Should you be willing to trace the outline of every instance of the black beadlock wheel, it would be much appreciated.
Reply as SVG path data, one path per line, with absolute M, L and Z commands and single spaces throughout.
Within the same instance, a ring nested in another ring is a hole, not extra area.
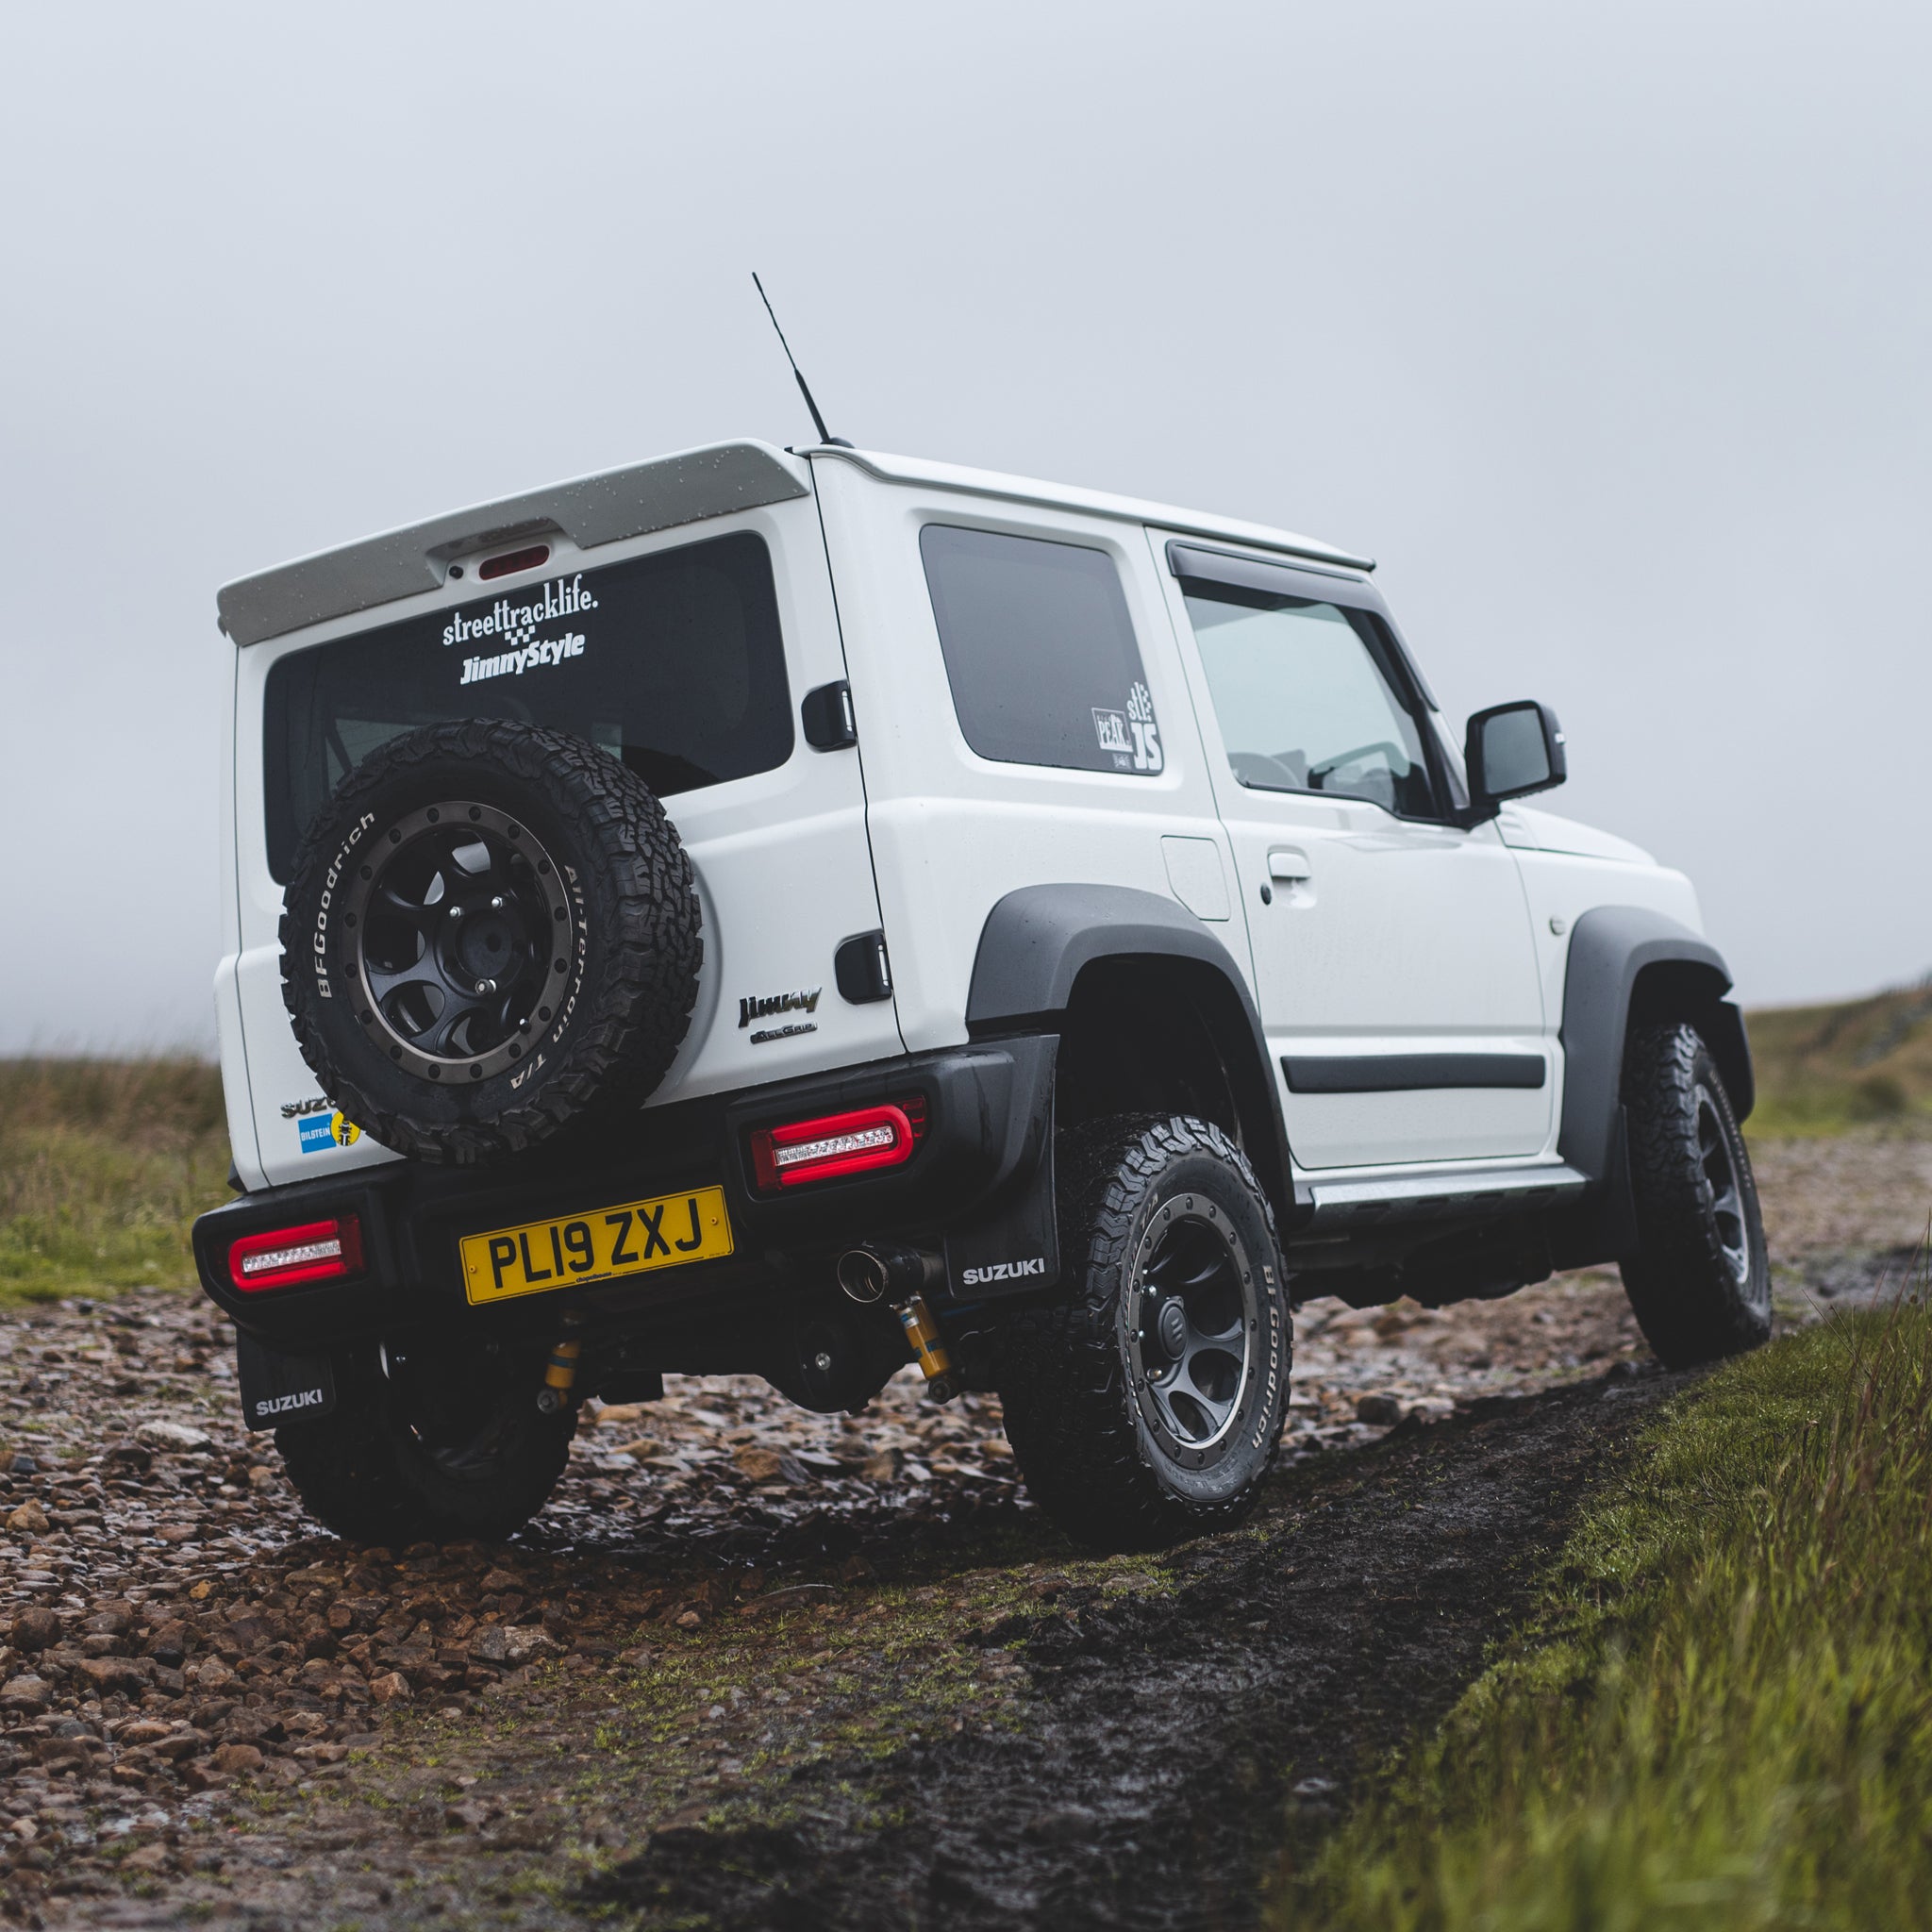
M 390 1148 L 429 1162 L 465 1164 L 509 1157 L 593 1114 L 639 1104 L 661 1082 L 687 1030 L 697 995 L 701 914 L 691 863 L 658 799 L 614 758 L 563 733 L 512 722 L 456 721 L 409 732 L 382 745 L 352 772 L 299 846 L 281 928 L 284 995 L 301 1050 L 324 1091 L 356 1124 Z
M 505 1539 L 541 1511 L 565 1468 L 577 1416 L 569 1405 L 546 1413 L 538 1405 L 544 1354 L 527 1350 L 500 1356 L 475 1351 L 408 1357 L 361 1354 L 336 1359 L 337 1406 L 329 1415 L 284 1424 L 275 1434 L 287 1474 L 309 1513 L 332 1531 L 353 1541 L 400 1547 L 414 1540 Z
M 1621 1263 L 1626 1291 L 1641 1330 L 1659 1360 L 1675 1369 L 1747 1351 L 1768 1340 L 1771 1330 L 1771 1273 L 1750 1158 L 1720 1072 L 1702 1036 L 1689 1024 L 1672 1023 L 1636 1027 L 1627 1045 L 1623 1083 L 1640 1248 Z
M 1012 1317 L 1002 1352 L 999 1384 L 1008 1437 L 1031 1492 L 1071 1537 L 1103 1548 L 1152 1548 L 1238 1521 L 1251 1506 L 1276 1453 L 1286 1408 L 1291 1349 L 1291 1320 L 1272 1210 L 1243 1155 L 1219 1127 L 1187 1117 L 1123 1117 L 1080 1125 L 1062 1135 L 1057 1152 L 1063 1285 L 1056 1298 Z

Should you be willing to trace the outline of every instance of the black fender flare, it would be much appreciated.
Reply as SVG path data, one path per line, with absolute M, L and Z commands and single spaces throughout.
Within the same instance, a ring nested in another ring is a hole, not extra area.
M 1009 892 L 993 905 L 982 929 L 969 989 L 966 1019 L 974 1038 L 1041 1024 L 1057 1031 L 1081 971 L 1097 960 L 1145 958 L 1188 961 L 1213 974 L 1239 1013 L 1252 1052 L 1241 1054 L 1236 1099 L 1261 1182 L 1274 1199 L 1284 1228 L 1300 1219 L 1284 1116 L 1262 1024 L 1245 978 L 1226 944 L 1183 907 L 1160 894 L 1133 888 L 1070 883 L 1031 886 Z
M 1639 907 L 1603 907 L 1585 913 L 1574 924 L 1569 948 L 1560 1038 L 1564 1055 L 1564 1096 L 1557 1151 L 1567 1165 L 1594 1181 L 1605 1180 L 1618 1165 L 1622 1060 L 1632 1016 L 1678 1016 L 1695 1023 L 1715 1057 L 1739 1120 L 1747 1117 L 1755 1103 L 1755 1083 L 1744 1021 L 1737 1006 L 1724 998 L 1734 983 L 1723 957 L 1707 941 L 1665 915 Z

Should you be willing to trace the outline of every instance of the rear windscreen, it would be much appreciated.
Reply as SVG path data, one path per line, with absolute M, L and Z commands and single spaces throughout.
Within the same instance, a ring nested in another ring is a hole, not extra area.
M 269 861 L 275 880 L 287 883 L 299 838 L 350 770 L 387 740 L 425 724 L 472 717 L 520 720 L 571 732 L 617 757 L 662 797 L 773 769 L 791 755 L 791 705 L 769 555 L 760 537 L 741 533 L 479 597 L 474 603 L 286 655 L 271 668 L 266 687 L 265 767 Z

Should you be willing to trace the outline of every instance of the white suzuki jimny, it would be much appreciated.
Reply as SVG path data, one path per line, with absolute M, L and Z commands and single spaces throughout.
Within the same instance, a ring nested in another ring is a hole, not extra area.
M 1687 880 L 1626 843 L 1516 802 L 1564 779 L 1563 736 L 1539 703 L 1496 706 L 1451 736 L 1360 556 L 1240 521 L 824 443 L 791 452 L 747 441 L 696 450 L 432 520 L 240 580 L 219 595 L 236 659 L 220 1036 L 239 1197 L 196 1225 L 202 1283 L 239 1327 L 242 1398 L 316 1517 L 351 1538 L 508 1534 L 540 1508 L 561 1472 L 582 1399 L 651 1400 L 666 1373 L 756 1373 L 808 1407 L 856 1412 L 915 1358 L 934 1396 L 992 1389 L 1031 1492 L 1075 1537 L 1148 1545 L 1232 1520 L 1254 1497 L 1282 1434 L 1295 1300 L 1495 1297 L 1566 1267 L 1616 1260 L 1657 1355 L 1687 1365 L 1759 1342 L 1770 1325 L 1767 1256 L 1740 1124 L 1754 1099 L 1747 1037 Z

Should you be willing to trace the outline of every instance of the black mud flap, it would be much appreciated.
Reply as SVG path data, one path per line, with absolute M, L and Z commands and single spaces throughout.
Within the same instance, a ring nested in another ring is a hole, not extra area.
M 332 1365 L 328 1357 L 291 1356 L 270 1350 L 244 1333 L 237 1337 L 237 1362 L 244 1423 L 252 1432 L 272 1428 L 289 1421 L 323 1417 L 332 1412 L 337 1401 Z
M 991 1211 L 944 1234 L 947 1293 L 963 1304 L 1054 1288 L 1059 1277 L 1052 1124 L 1049 1109 L 1036 1158 L 1001 1193 Z

